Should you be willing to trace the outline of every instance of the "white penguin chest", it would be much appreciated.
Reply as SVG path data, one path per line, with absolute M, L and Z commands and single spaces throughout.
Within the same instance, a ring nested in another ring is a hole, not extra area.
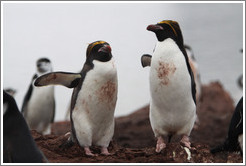
M 50 111 L 50 109 L 53 109 L 54 99 L 54 86 L 48 86 L 44 87 L 33 87 L 33 89 L 31 97 L 28 105 L 29 109 L 34 111 L 36 109 L 38 111 L 42 110 L 45 111 Z
M 186 100 L 190 100 L 192 98 L 191 85 L 191 78 L 189 74 L 187 66 L 184 55 L 180 50 L 176 43 L 171 39 L 167 39 L 162 42 L 158 42 L 154 53 L 152 58 L 150 72 L 150 86 L 152 99 L 159 104 L 164 104 L 176 102 L 178 99 L 182 98 L 182 101 Z
M 175 133 L 185 133 L 189 135 L 189 133 L 194 123 L 196 115 L 196 107 L 192 96 L 191 83 L 191 78 L 189 74 L 185 58 L 183 54 L 175 42 L 171 39 L 167 39 L 162 42 L 158 42 L 155 49 L 151 62 L 150 75 L 150 89 L 151 93 L 150 112 L 150 122 L 156 136 L 160 134 Z
M 102 62 L 93 60 L 94 68 L 87 73 L 84 80 L 81 90 L 78 94 L 75 106 L 73 112 L 73 117 L 81 119 L 90 117 L 89 118 L 91 122 L 96 122 L 96 124 L 102 125 L 103 121 L 107 121 L 108 119 L 113 120 L 115 107 L 117 98 L 117 90 L 118 86 L 117 81 L 117 73 L 113 58 L 107 62 Z
M 27 106 L 26 121 L 27 119 L 28 123 L 32 123 L 40 121 L 43 121 L 44 123 L 47 121 L 49 122 L 54 113 L 55 102 L 54 99 L 54 87 L 52 86 L 47 86 L 45 87 L 33 87 L 33 89 L 32 94 Z

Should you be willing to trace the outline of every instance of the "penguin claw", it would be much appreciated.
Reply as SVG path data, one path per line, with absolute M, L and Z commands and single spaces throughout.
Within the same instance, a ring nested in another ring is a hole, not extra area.
M 156 146 L 156 152 L 159 153 L 166 147 L 166 143 L 165 145 L 164 141 L 162 137 L 158 137 L 157 143 Z
M 113 154 L 109 153 L 107 148 L 106 147 L 102 147 L 101 152 L 101 154 L 107 156 L 111 155 Z
M 88 152 L 84 153 L 87 155 L 85 156 L 91 157 L 95 157 L 99 155 L 95 154 L 94 154 L 91 152 L 86 153 Z
M 91 157 L 99 156 L 97 154 L 93 154 L 90 149 L 89 147 L 84 147 L 85 152 L 86 156 Z
M 167 146 L 163 143 L 159 144 L 157 144 L 156 147 L 156 152 L 159 153 Z
M 191 144 L 187 142 L 182 142 L 181 140 L 180 144 L 184 147 L 188 147 L 186 148 L 191 149 Z
M 188 149 L 192 149 L 191 146 L 191 142 L 190 144 L 189 137 L 186 135 L 184 135 L 181 140 L 180 143 L 183 147 L 187 147 Z
M 101 153 L 102 155 L 109 156 L 114 155 L 108 152 L 106 153 Z

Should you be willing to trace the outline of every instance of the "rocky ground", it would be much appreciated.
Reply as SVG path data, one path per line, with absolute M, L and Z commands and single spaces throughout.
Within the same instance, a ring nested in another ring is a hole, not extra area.
M 76 144 L 65 149 L 59 146 L 66 142 L 67 136 L 64 135 L 70 130 L 70 126 L 69 122 L 57 122 L 52 125 L 52 134 L 43 136 L 35 131 L 31 132 L 38 146 L 43 152 L 50 162 L 55 163 L 243 163 L 243 158 L 238 152 L 221 152 L 214 155 L 210 153 L 210 148 L 211 148 L 223 142 L 227 134 L 228 126 L 234 110 L 233 101 L 229 95 L 217 81 L 208 85 L 204 85 L 202 88 L 202 92 L 201 99 L 198 104 L 197 111 L 199 119 L 199 124 L 192 132 L 190 138 L 191 138 L 192 146 L 196 149 L 191 151 L 190 155 L 179 143 L 179 137 L 173 138 L 171 142 L 167 146 L 165 150 L 158 154 L 155 151 L 155 145 L 156 141 L 153 134 L 148 117 L 149 111 L 149 106 L 147 105 L 127 116 L 116 118 L 115 134 L 109 148 L 109 150 L 112 155 L 108 156 L 99 155 L 95 157 L 87 157 L 82 149 Z M 97 147 L 92 147 L 92 152 L 99 154 L 101 150 Z

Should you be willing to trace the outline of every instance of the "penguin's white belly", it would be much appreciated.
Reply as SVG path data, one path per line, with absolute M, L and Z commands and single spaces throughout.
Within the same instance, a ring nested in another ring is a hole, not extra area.
M 162 42 L 158 42 L 154 53 L 151 61 L 150 78 L 151 101 L 150 106 L 150 119 L 152 127 L 156 136 L 160 135 L 173 134 L 187 134 L 189 135 L 194 123 L 196 115 L 196 107 L 194 101 L 192 97 L 191 82 L 191 78 L 189 74 L 184 55 L 182 53 L 176 44 L 172 39 L 167 39 Z
M 117 87 L 118 89 L 117 80 L 117 72 L 114 63 L 113 59 L 108 62 L 101 62 L 93 60 L 94 68 L 87 73 L 81 89 L 78 94 L 75 106 L 72 112 L 73 123 L 75 128 L 76 136 L 81 146 L 91 146 L 91 144 L 107 147 L 109 143 L 112 138 L 114 130 L 114 113 L 116 104 L 117 96 Z
M 52 118 L 54 113 L 54 107 L 55 103 L 54 98 L 54 87 L 52 86 L 47 86 L 45 87 L 33 87 L 33 89 L 31 97 L 27 105 L 27 112 L 25 118 L 30 128 L 33 129 L 37 130 L 39 132 L 43 132 L 48 126 L 51 121 Z

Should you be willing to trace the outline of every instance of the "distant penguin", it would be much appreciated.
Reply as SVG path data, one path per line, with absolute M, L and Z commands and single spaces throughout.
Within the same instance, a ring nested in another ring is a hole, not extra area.
M 196 100 L 198 106 L 201 97 L 201 93 L 202 87 L 200 76 L 199 68 L 195 58 L 194 53 L 192 49 L 189 45 L 184 44 L 184 47 L 187 53 L 189 61 L 189 63 L 193 73 L 196 86 Z M 199 124 L 200 122 L 198 117 L 198 115 L 194 125 L 194 129 L 198 129 Z
M 236 107 L 233 115 L 230 122 L 227 138 L 223 144 L 211 149 L 211 153 L 216 153 L 222 151 L 240 151 L 242 155 L 243 149 L 243 110 L 243 97 L 241 97 Z
M 16 92 L 16 90 L 12 88 L 7 88 L 3 90 L 13 97 L 15 96 Z
M 201 84 L 200 73 L 198 65 L 195 58 L 194 53 L 192 49 L 189 45 L 184 45 L 184 47 L 187 53 L 189 60 L 190 66 L 192 70 L 193 73 L 196 86 L 196 101 L 198 102 L 200 100 L 201 92 Z
M 75 141 L 82 147 L 84 148 L 86 155 L 92 156 L 96 155 L 91 152 L 90 147 L 92 145 L 101 146 L 101 154 L 108 155 L 110 154 L 107 148 L 113 136 L 114 130 L 114 114 L 117 98 L 117 91 L 118 87 L 117 78 L 117 72 L 114 60 L 111 53 L 111 47 L 106 41 L 97 41 L 90 44 L 87 49 L 86 56 L 86 61 L 82 70 L 81 73 L 74 73 L 56 72 L 39 77 L 35 82 L 35 86 L 43 86 L 53 84 L 58 84 L 63 85 L 69 88 L 74 88 L 72 96 L 70 117 L 72 129 L 72 136 L 70 140 Z
M 242 89 L 243 89 L 243 74 L 241 74 L 238 78 L 237 82 L 239 87 Z
M 242 90 L 243 88 L 243 74 L 242 74 L 238 77 L 237 81 L 238 85 Z M 243 49 L 241 49 L 240 52 L 243 53 Z
M 31 83 L 27 92 L 25 96 L 24 101 L 22 107 L 22 112 L 27 123 L 30 129 L 35 130 L 40 133 L 45 134 L 49 134 L 50 132 L 50 126 L 52 122 L 53 124 L 55 113 L 55 105 L 54 88 L 53 86 L 45 87 L 44 88 L 36 87 L 33 85 L 33 81 L 38 77 L 44 74 L 48 73 L 52 71 L 52 67 L 51 62 L 49 59 L 45 58 L 41 58 L 37 61 L 36 65 L 37 67 L 37 72 L 33 77 Z
M 4 91 L 3 92 L 3 162 L 6 163 L 38 163 L 47 162 L 47 160 L 42 153 L 38 148 L 30 133 L 30 131 L 27 125 L 27 124 L 19 110 L 15 101 L 14 98 Z
M 196 119 L 196 88 L 193 73 L 190 66 L 188 57 L 184 47 L 182 34 L 179 25 L 176 21 L 169 20 L 165 20 L 153 25 L 148 25 L 147 30 L 154 32 L 158 40 L 154 51 L 153 56 L 149 55 L 143 55 L 141 59 L 143 67 L 150 66 L 150 90 L 151 94 L 150 107 L 150 121 L 155 137 L 157 137 L 156 152 L 159 152 L 166 147 L 164 136 L 168 136 L 170 142 L 171 137 L 174 135 L 181 135 L 182 137 L 180 144 L 190 149 L 191 145 L 189 140 L 189 136 Z

